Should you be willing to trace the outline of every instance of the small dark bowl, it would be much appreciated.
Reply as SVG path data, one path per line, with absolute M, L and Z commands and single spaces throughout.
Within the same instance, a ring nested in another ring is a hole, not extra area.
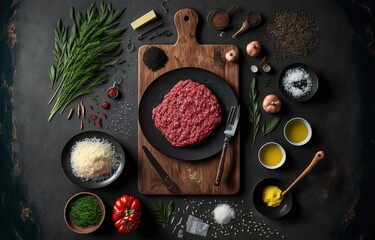
M 286 189 L 288 186 L 284 184 L 281 180 L 274 178 L 267 178 L 262 180 L 255 186 L 255 187 L 253 191 L 253 200 L 255 208 L 263 215 L 267 217 L 274 218 L 280 218 L 284 216 L 291 210 L 292 204 L 292 196 L 290 192 L 287 193 L 284 197 L 279 207 L 271 207 L 267 206 L 267 204 L 263 202 L 262 197 L 263 189 L 268 186 L 276 186 L 280 188 L 282 190 Z
M 285 68 L 283 70 L 280 74 L 279 79 L 279 85 L 280 89 L 284 96 L 285 96 L 296 102 L 303 102 L 308 100 L 314 96 L 318 89 L 319 81 L 318 83 L 318 78 L 315 72 L 308 66 L 304 64 L 300 63 L 294 63 L 289 65 Z M 310 75 L 312 82 L 312 86 L 311 91 L 307 94 L 297 98 L 288 93 L 284 88 L 283 83 L 282 85 L 282 80 L 285 75 L 287 70 L 291 69 L 299 67 L 303 69 Z
M 104 220 L 106 212 L 105 210 L 105 206 L 103 202 L 96 194 L 88 192 L 79 192 L 71 197 L 66 203 L 64 209 L 64 219 L 67 226 L 74 232 L 81 234 L 87 234 L 93 232 L 99 228 L 102 224 Z M 100 220 L 96 225 L 83 228 L 78 226 L 74 224 L 70 217 L 69 212 L 70 203 L 71 204 L 75 202 L 79 197 L 87 196 L 88 195 L 93 196 L 98 202 L 101 208 L 102 212 L 102 216 Z

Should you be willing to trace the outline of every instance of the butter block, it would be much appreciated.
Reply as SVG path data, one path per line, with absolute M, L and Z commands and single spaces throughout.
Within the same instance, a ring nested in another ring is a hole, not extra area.
M 152 21 L 158 18 L 157 17 L 157 16 L 153 9 L 151 11 L 147 13 L 131 23 L 132 28 L 135 30 Z

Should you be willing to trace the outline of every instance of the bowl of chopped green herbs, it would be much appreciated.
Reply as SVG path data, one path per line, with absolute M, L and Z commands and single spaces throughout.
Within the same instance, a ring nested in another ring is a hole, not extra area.
M 103 222 L 105 215 L 105 208 L 104 204 L 100 198 L 96 194 L 88 192 L 80 192 L 69 198 L 65 205 L 64 212 L 64 219 L 67 226 L 74 232 L 81 234 L 87 234 L 93 232 L 99 228 Z

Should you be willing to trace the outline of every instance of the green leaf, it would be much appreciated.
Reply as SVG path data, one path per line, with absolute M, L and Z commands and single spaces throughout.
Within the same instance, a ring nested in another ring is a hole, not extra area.
M 56 69 L 55 65 L 52 65 L 50 70 L 50 74 L 49 74 L 51 82 L 52 82 L 52 84 L 55 82 L 56 78 Z
M 106 24 L 109 24 L 115 21 L 122 15 L 125 10 L 126 9 L 119 9 L 121 10 L 116 11 L 107 19 Z
M 174 202 L 172 201 L 170 201 L 168 205 L 167 216 L 168 220 L 168 224 L 170 220 L 174 210 Z
M 70 10 L 70 18 L 73 23 L 76 23 L 75 16 L 75 9 L 72 7 Z
M 257 101 L 257 96 L 258 94 L 256 88 L 256 79 L 254 78 L 250 81 L 249 98 L 249 112 L 248 119 L 250 123 L 252 126 L 252 147 L 254 147 L 256 137 L 260 127 L 261 115 L 259 108 L 259 105 Z
M 100 4 L 100 15 L 102 15 L 104 13 L 105 9 L 106 9 L 103 1 L 101 1 Z
M 270 133 L 276 128 L 279 123 L 281 118 L 277 116 L 278 117 L 275 117 L 271 119 L 264 124 L 263 124 L 262 128 L 263 136 L 264 136 Z
M 163 229 L 165 229 L 168 224 L 169 224 L 171 216 L 173 215 L 174 209 L 174 203 L 172 199 L 168 204 L 168 206 L 166 207 L 164 207 L 161 201 L 157 202 L 151 202 L 151 206 L 156 218 L 160 223 Z

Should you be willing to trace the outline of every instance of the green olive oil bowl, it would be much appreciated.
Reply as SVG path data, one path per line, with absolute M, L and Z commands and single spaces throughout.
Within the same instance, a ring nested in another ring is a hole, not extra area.
M 287 141 L 291 144 L 295 146 L 300 146 L 304 145 L 309 142 L 312 136 L 312 128 L 308 121 L 300 117 L 296 117 L 291 119 L 285 124 L 284 129 L 284 136 Z
M 69 229 L 76 233 L 81 234 L 86 234 L 91 233 L 97 230 L 102 224 L 104 220 L 106 212 L 105 210 L 105 206 L 102 200 L 96 194 L 89 192 L 79 192 L 70 197 L 66 203 L 64 209 L 64 218 L 65 222 Z M 77 226 L 72 220 L 70 214 L 70 208 L 73 203 L 78 199 L 81 197 L 85 197 L 83 196 L 91 196 L 95 198 L 98 202 L 102 211 L 102 215 L 98 223 L 95 225 L 84 227 Z
M 261 165 L 268 169 L 275 169 L 279 168 L 285 163 L 286 159 L 286 153 L 283 147 L 279 144 L 275 142 L 269 142 L 267 143 L 266 143 L 259 149 L 258 154 L 258 158 Z M 275 151 L 276 151 L 278 156 L 274 155 Z

